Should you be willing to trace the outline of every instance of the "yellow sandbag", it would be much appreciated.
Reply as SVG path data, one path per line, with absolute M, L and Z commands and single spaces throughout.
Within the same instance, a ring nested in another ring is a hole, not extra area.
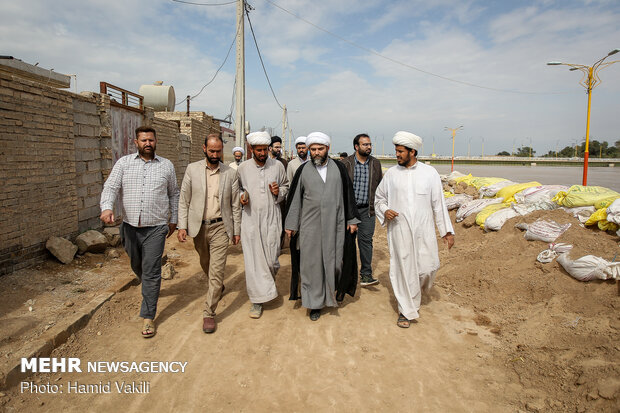
M 484 224 L 487 218 L 493 213 L 505 208 L 509 207 L 510 204 L 499 203 L 497 204 L 491 204 L 482 209 L 476 216 L 476 224 L 480 226 L 480 227 L 484 229 Z
M 618 230 L 618 225 L 614 223 L 607 221 L 607 209 L 608 208 L 604 207 L 599 209 L 589 217 L 589 218 L 585 223 L 586 226 L 597 224 L 599 229 L 605 231 L 609 230 L 614 232 Z
M 594 206 L 598 209 L 609 206 L 615 199 L 620 198 L 620 194 L 608 188 L 596 186 L 592 186 L 572 185 L 568 191 L 559 191 L 553 199 L 558 205 L 570 208 L 585 206 Z
M 507 186 L 499 190 L 495 196 L 496 198 L 503 197 L 504 199 L 504 203 L 514 202 L 514 194 L 522 191 L 528 188 L 536 186 L 541 186 L 540 182 L 533 181 L 526 183 L 521 183 Z
M 448 191 L 443 191 L 444 197 L 447 198 L 452 197 L 456 194 L 454 194 Z
M 508 180 L 504 178 L 488 177 L 473 177 L 470 182 L 469 185 L 476 187 L 476 189 L 480 189 L 481 187 L 486 186 L 505 181 L 507 181 Z
M 457 184 L 461 182 L 465 182 L 468 185 L 470 185 L 471 180 L 475 178 L 470 174 L 467 175 L 454 178 L 454 180 Z

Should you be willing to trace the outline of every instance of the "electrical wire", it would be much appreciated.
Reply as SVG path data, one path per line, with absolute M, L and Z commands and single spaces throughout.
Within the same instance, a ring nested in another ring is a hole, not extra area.
M 416 71 L 448 81 L 464 85 L 498 92 L 537 95 L 560 94 L 564 94 L 565 93 L 551 92 L 535 92 L 512 90 L 495 88 L 476 84 L 451 78 L 431 72 L 397 60 L 349 40 L 320 26 L 286 9 L 270 0 L 265 0 L 266 2 L 288 14 L 310 25 L 315 28 L 348 44 L 354 47 L 374 55 L 391 62 Z
M 224 3 L 199 3 L 181 0 L 171 0 L 171 1 L 185 4 L 203 6 L 220 6 L 233 4 L 238 2 L 235 0 Z
M 222 68 L 225 64 L 228 58 L 235 43 L 238 31 L 237 31 L 229 48 L 225 58 L 221 65 L 219 66 L 211 80 L 204 85 L 200 90 L 198 93 L 193 96 L 190 97 L 190 101 L 192 100 L 201 94 L 207 86 L 211 84 L 215 79 Z M 184 98 L 175 104 L 175 107 L 186 100 L 188 98 Z
M 280 103 L 277 98 L 266 70 L 262 56 L 258 45 L 257 41 L 249 15 L 249 13 L 246 13 L 247 19 L 249 23 L 251 31 L 255 46 L 256 47 L 261 64 L 270 89 L 275 101 L 276 101 L 277 105 L 283 110 L 284 110 L 283 106 Z

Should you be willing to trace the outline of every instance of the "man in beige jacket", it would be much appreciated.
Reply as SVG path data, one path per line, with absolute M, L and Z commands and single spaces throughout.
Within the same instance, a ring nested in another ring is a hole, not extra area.
M 203 315 L 203 332 L 212 333 L 216 330 L 215 311 L 223 291 L 223 282 L 229 239 L 236 246 L 240 241 L 241 207 L 239 197 L 239 184 L 237 171 L 221 163 L 223 144 L 220 134 L 208 134 L 203 149 L 206 159 L 188 165 L 182 182 L 179 203 L 178 241 L 185 242 L 188 235 L 194 238 L 194 246 L 199 255 L 201 267 L 208 277 L 209 289 L 207 294 L 206 305 Z

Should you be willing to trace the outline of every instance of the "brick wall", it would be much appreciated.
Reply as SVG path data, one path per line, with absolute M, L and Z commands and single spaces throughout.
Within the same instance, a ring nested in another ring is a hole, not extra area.
M 0 191 L 0 275 L 35 263 L 46 256 L 44 245 L 50 236 L 74 237 L 78 231 L 78 215 L 76 189 L 75 149 L 73 138 L 74 127 L 72 94 L 36 83 L 20 79 L 5 73 L 0 73 L 0 180 L 2 187 Z

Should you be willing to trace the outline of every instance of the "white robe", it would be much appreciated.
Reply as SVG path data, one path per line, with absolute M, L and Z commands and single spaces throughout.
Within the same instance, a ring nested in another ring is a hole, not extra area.
M 421 289 L 428 291 L 432 286 L 433 281 L 440 264 L 435 229 L 435 224 L 441 237 L 454 232 L 446 206 L 440 176 L 434 168 L 418 161 L 410 169 L 397 165 L 387 171 L 377 189 L 375 199 L 375 212 L 382 226 L 387 223 L 388 243 L 390 255 L 390 264 L 389 275 L 400 313 L 410 320 L 417 319 L 421 301 Z M 385 213 L 388 209 L 396 211 L 399 215 L 391 221 L 386 220 Z
M 282 215 L 278 203 L 284 200 L 288 192 L 289 184 L 284 167 L 280 161 L 268 158 L 263 167 L 258 166 L 254 159 L 246 160 L 239 165 L 238 170 L 240 185 L 249 195 L 249 204 L 243 207 L 241 226 L 241 237 L 244 259 L 247 291 L 250 301 L 257 304 L 267 302 L 277 297 L 277 292 L 274 278 L 280 266 L 278 259 L 280 251 L 280 238 L 282 230 Z M 278 197 L 273 196 L 269 188 L 269 184 L 275 181 L 279 186 Z

